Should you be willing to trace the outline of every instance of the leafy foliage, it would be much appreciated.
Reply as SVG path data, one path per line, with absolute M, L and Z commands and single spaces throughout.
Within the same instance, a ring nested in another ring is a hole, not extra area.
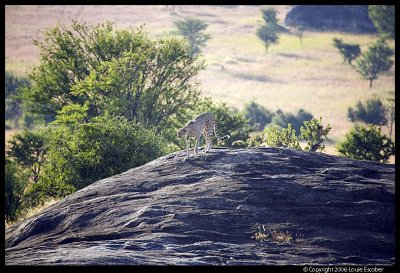
M 134 30 L 117 30 L 111 22 L 91 26 L 73 21 L 70 27 L 59 25 L 44 32 L 44 41 L 33 41 L 40 49 L 40 63 L 30 75 L 32 82 L 32 87 L 25 90 L 24 95 L 24 100 L 29 111 L 47 115 L 47 121 L 55 120 L 57 114 L 63 107 L 73 104 L 83 105 L 87 103 L 89 118 L 105 114 L 125 116 L 129 120 L 134 120 L 148 127 L 154 126 L 160 132 L 178 109 L 187 107 L 198 94 L 196 90 L 196 83 L 190 80 L 204 67 L 202 63 L 198 63 L 196 58 L 189 55 L 189 50 L 184 42 L 177 39 L 161 39 L 153 42 L 141 28 Z
M 395 39 L 395 6 L 393 5 L 369 5 L 368 9 L 369 15 L 374 25 L 380 34 L 386 36 L 390 38 Z
M 280 128 L 274 125 L 271 126 L 266 128 L 264 132 L 265 134 L 265 144 L 272 147 L 291 147 L 297 149 L 301 149 L 301 148 L 298 142 L 298 138 L 296 132 L 297 131 L 291 127 L 293 126 L 289 123 L 287 127 L 288 128 Z
M 210 35 L 203 32 L 207 27 L 209 25 L 203 21 L 199 19 L 193 18 L 186 18 L 183 20 L 175 22 L 175 26 L 177 27 L 179 34 L 185 37 L 188 42 L 190 46 L 190 56 L 194 56 L 199 54 L 201 52 L 201 48 L 205 46 L 206 42 L 210 39 Z
M 102 178 L 114 175 L 143 164 L 156 158 L 163 154 L 162 146 L 162 140 L 153 131 L 143 128 L 143 126 L 130 122 L 125 117 L 114 117 L 101 116 L 93 118 L 90 122 L 82 123 L 77 122 L 74 126 L 65 126 L 70 123 L 62 124 L 52 129 L 49 135 L 49 146 L 47 162 L 45 166 L 45 178 L 40 181 L 45 184 L 50 182 L 53 183 L 72 185 L 74 189 L 80 189 Z M 56 196 L 58 192 L 49 192 L 49 196 Z
M 304 125 L 300 129 L 300 138 L 306 141 L 307 143 L 306 148 L 305 146 L 304 150 L 315 151 L 320 150 L 322 153 L 323 149 L 324 151 L 325 145 L 321 143 L 326 139 L 329 132 L 330 132 L 331 128 L 330 124 L 329 123 L 325 129 L 322 125 L 322 118 L 321 116 L 319 120 L 313 119 L 309 121 L 303 121 Z
M 255 130 L 260 131 L 258 130 L 263 130 L 266 125 L 272 121 L 273 113 L 271 112 L 261 105 L 254 101 L 251 101 L 251 102 L 245 105 L 243 112 L 245 116 L 249 121 L 249 123 Z
M 24 173 L 19 170 L 17 164 L 13 161 L 6 157 L 5 162 L 5 181 L 4 179 L 5 186 L 4 188 L 5 192 L 4 205 L 5 215 L 6 221 L 13 221 L 17 218 L 20 211 L 22 207 L 22 199 L 24 190 L 28 182 L 28 179 Z
M 395 155 L 395 144 L 391 140 L 381 133 L 381 128 L 375 125 L 369 125 L 367 126 L 360 124 L 352 128 L 350 132 L 345 136 L 345 140 L 337 144 L 337 151 L 341 154 L 347 157 L 355 159 L 364 160 L 369 160 L 378 161 L 384 163 L 388 161 L 391 155 Z
M 268 52 L 268 48 L 273 44 L 278 43 L 279 39 L 277 32 L 278 33 L 279 28 L 277 23 L 276 12 L 273 8 L 270 8 L 262 10 L 262 16 L 265 23 L 265 24 L 258 28 L 256 32 L 258 38 L 262 40 L 264 44 L 266 51 L 267 52 Z
M 357 121 L 361 121 L 367 123 L 378 125 L 385 125 L 388 121 L 386 115 L 386 109 L 381 100 L 377 98 L 373 98 L 367 100 L 364 105 L 360 100 L 356 103 L 355 108 L 350 107 L 347 114 L 348 118 L 353 122 Z
M 356 44 L 350 44 L 344 43 L 341 39 L 335 38 L 333 38 L 333 44 L 339 51 L 343 58 L 345 62 L 347 61 L 351 66 L 352 64 L 351 62 L 355 59 L 361 54 L 360 45 Z
M 297 113 L 295 114 L 289 113 L 285 113 L 281 110 L 277 110 L 274 115 L 272 119 L 272 123 L 282 128 L 286 128 L 289 123 L 290 123 L 292 127 L 296 132 L 300 132 L 300 127 L 302 126 L 304 121 L 313 119 L 313 115 L 311 113 L 307 112 L 303 109 L 299 109 Z
M 39 178 L 47 149 L 45 145 L 45 131 L 38 130 L 32 131 L 24 130 L 23 133 L 14 135 L 7 145 L 6 153 L 9 157 L 14 159 L 16 163 L 23 167 L 31 170 L 33 182 L 37 182 Z
M 370 87 L 371 89 L 373 80 L 378 79 L 378 74 L 379 74 L 388 70 L 391 68 L 394 62 L 390 59 L 394 54 L 394 50 L 387 45 L 383 39 L 380 39 L 370 46 L 367 51 L 363 53 L 356 61 L 356 69 L 360 74 L 364 78 L 370 80 Z
M 280 128 L 276 125 L 272 125 L 268 127 L 264 130 L 264 136 L 261 137 L 256 135 L 249 142 L 249 146 L 256 146 L 265 145 L 273 147 L 289 147 L 301 150 L 302 148 L 298 142 L 304 139 L 307 143 L 303 150 L 316 151 L 318 150 L 323 151 L 325 147 L 322 143 L 326 138 L 331 129 L 330 123 L 325 129 L 322 125 L 322 117 L 318 120 L 312 118 L 311 120 L 303 122 L 303 126 L 300 127 L 300 134 L 297 134 L 296 130 L 292 127 L 291 123 L 287 124 L 287 128 Z M 259 143 L 263 141 L 266 142 Z

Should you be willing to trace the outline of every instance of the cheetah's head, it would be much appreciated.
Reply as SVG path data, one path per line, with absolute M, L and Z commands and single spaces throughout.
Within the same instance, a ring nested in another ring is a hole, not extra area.
M 186 128 L 182 128 L 178 130 L 177 134 L 177 138 L 181 138 L 184 134 L 185 136 L 186 130 Z

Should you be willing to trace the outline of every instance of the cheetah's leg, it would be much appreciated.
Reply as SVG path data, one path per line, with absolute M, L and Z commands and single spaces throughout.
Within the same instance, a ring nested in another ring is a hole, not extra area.
M 207 131 L 205 135 L 206 139 L 206 142 L 205 153 L 209 152 L 211 148 L 212 144 L 212 131 Z
M 186 157 L 183 159 L 185 160 L 189 158 L 190 157 L 189 154 L 190 142 L 190 138 L 187 138 L 186 140 L 186 144 L 187 150 Z
M 200 137 L 196 139 L 196 141 L 194 150 L 194 154 L 197 155 L 198 155 L 198 148 L 200 141 Z

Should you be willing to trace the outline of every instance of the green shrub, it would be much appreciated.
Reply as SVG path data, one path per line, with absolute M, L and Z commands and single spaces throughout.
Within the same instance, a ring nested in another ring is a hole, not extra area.
M 386 109 L 381 100 L 377 98 L 368 99 L 364 104 L 359 100 L 354 108 L 350 107 L 347 114 L 348 118 L 353 122 L 357 121 L 361 121 L 367 123 L 378 125 L 385 125 L 388 121 L 386 115 Z
M 286 147 L 298 149 L 301 149 L 300 144 L 299 146 L 298 138 L 296 134 L 296 130 L 292 128 L 291 124 L 289 123 L 287 128 L 280 128 L 274 125 L 271 126 L 266 128 L 264 132 L 265 134 L 265 144 L 272 147 Z
M 337 151 L 341 154 L 347 157 L 355 159 L 364 160 L 369 160 L 382 162 L 384 163 L 388 161 L 391 155 L 395 155 L 395 144 L 391 140 L 381 133 L 381 128 L 375 125 L 371 125 L 367 126 L 360 124 L 351 129 L 350 132 L 346 134 L 344 141 L 337 144 Z
M 272 119 L 272 123 L 282 128 L 286 128 L 290 122 L 292 128 L 297 132 L 301 131 L 300 130 L 301 125 L 302 126 L 304 121 L 310 120 L 314 117 L 313 116 L 312 114 L 300 108 L 296 114 L 289 113 L 285 113 L 281 110 L 277 110 L 274 115 Z
M 23 206 L 22 201 L 24 190 L 28 183 L 28 177 L 22 171 L 18 169 L 18 165 L 13 161 L 6 157 L 5 162 L 5 181 L 4 179 L 5 187 L 5 196 L 4 203 L 5 217 L 6 221 L 13 221 L 17 219 L 18 215 L 21 210 Z
M 303 124 L 304 124 L 300 129 L 300 139 L 304 140 L 308 143 L 304 149 L 304 150 L 315 151 L 320 150 L 322 153 L 323 149 L 324 151 L 325 145 L 321 143 L 326 139 L 329 132 L 330 132 L 331 128 L 330 124 L 329 123 L 325 129 L 322 125 L 322 118 L 321 116 L 319 120 L 313 119 L 309 121 L 304 121 Z
M 153 130 L 149 130 L 138 124 L 129 121 L 123 117 L 115 117 L 99 116 L 86 123 L 78 123 L 72 126 L 60 125 L 51 130 L 49 138 L 49 146 L 47 162 L 44 171 L 46 178 L 41 180 L 41 182 L 47 184 L 51 182 L 61 186 L 65 184 L 71 185 L 76 189 L 80 189 L 100 179 L 117 174 L 146 163 L 164 154 L 163 147 L 165 144 L 160 137 L 156 136 Z
M 327 137 L 328 134 L 331 128 L 329 123 L 325 129 L 322 125 L 322 118 L 318 119 L 320 120 L 313 119 L 303 122 L 303 126 L 300 127 L 300 136 L 292 126 L 290 122 L 286 128 L 280 128 L 274 125 L 267 127 L 264 131 L 264 136 L 258 138 L 253 140 L 248 145 L 256 144 L 260 141 L 266 140 L 260 145 L 265 145 L 273 147 L 289 147 L 301 150 L 302 148 L 299 143 L 300 140 L 304 140 L 307 144 L 304 148 L 304 150 L 315 151 L 319 150 L 323 151 L 325 147 L 322 143 Z

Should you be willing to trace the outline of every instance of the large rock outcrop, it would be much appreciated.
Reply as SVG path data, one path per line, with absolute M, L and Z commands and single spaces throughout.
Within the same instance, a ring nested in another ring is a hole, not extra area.
M 339 31 L 355 33 L 375 33 L 376 29 L 368 15 L 368 5 L 298 5 L 288 12 L 285 19 L 285 24 L 291 26 L 301 26 L 306 29 L 328 31 Z
M 364 161 L 356 161 L 324 154 L 274 148 L 256 148 L 252 149 L 214 149 L 211 153 L 182 162 L 184 151 L 168 155 L 118 175 L 101 180 L 71 195 L 32 218 L 24 221 L 6 230 L 5 241 L 5 263 L 23 265 L 129 264 L 152 265 L 228 265 L 339 264 L 370 264 L 393 265 L 395 261 L 394 200 L 395 166 Z M 270 236 L 264 242 L 252 238 L 256 232 L 265 230 L 267 234 L 282 232 L 292 237 L 291 241 L 282 242 Z

